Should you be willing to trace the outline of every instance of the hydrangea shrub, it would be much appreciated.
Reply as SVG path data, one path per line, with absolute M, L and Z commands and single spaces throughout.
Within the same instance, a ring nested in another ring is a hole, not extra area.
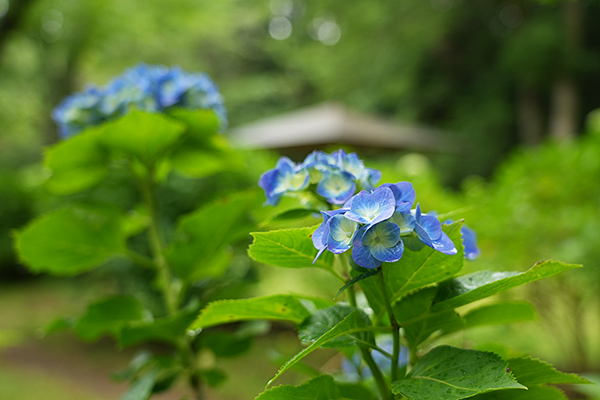
M 550 399 L 567 399 L 563 393 L 551 385 L 585 383 L 584 379 L 557 371 L 550 365 L 530 357 L 503 358 L 491 352 L 453 347 L 441 343 L 446 335 L 478 326 L 526 321 L 536 317 L 533 309 L 527 302 L 486 301 L 483 305 L 476 302 L 517 286 L 555 275 L 579 266 L 553 261 L 540 262 L 523 273 L 481 271 L 466 275 L 460 274 L 465 260 L 472 260 L 479 255 L 474 232 L 459 221 L 441 223 L 434 212 L 424 213 L 417 201 L 417 194 L 410 182 L 386 183 L 376 186 L 381 174 L 366 167 L 356 154 L 340 150 L 331 154 L 315 151 L 299 165 L 283 156 L 275 167 L 262 175 L 258 185 L 264 190 L 268 206 L 275 206 L 286 196 L 296 197 L 304 193 L 322 197 L 329 206 L 319 212 L 320 223 L 310 227 L 284 229 L 253 233 L 254 240 L 248 253 L 255 261 L 286 268 L 322 268 L 338 278 L 341 286 L 337 294 L 346 293 L 345 300 L 310 300 L 292 295 L 281 295 L 208 304 L 192 326 L 198 328 L 251 319 L 265 319 L 288 321 L 296 325 L 300 340 L 306 347 L 281 367 L 256 400 L 301 398 L 330 399 L 366 399 L 456 400 L 470 398 L 479 400 Z M 321 347 L 337 348 L 343 355 L 340 371 L 320 375 L 299 386 L 286 385 L 270 387 L 275 380 L 309 354 Z M 459 308 L 471 304 L 468 312 Z

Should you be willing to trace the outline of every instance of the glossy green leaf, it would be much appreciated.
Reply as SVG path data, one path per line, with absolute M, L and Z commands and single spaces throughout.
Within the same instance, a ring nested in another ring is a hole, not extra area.
M 526 391 L 502 390 L 481 394 L 471 398 L 474 400 L 569 400 L 562 391 L 553 387 L 548 387 L 532 386 Z
M 439 346 L 427 353 L 409 372 L 406 379 L 393 382 L 392 387 L 393 394 L 401 394 L 412 400 L 457 400 L 471 397 L 477 394 L 504 389 L 527 389 L 516 382 L 507 370 L 507 363 L 494 354 L 472 350 L 461 349 L 449 346 Z
M 310 227 L 278 230 L 266 232 L 255 232 L 250 234 L 254 237 L 254 241 L 249 248 L 249 253 L 250 257 L 257 261 L 267 264 L 287 268 L 320 267 L 318 268 L 330 269 L 333 267 L 334 259 L 333 254 L 326 251 L 312 264 L 318 252 L 314 246 L 311 237 L 317 226 Z
M 156 382 L 158 373 L 155 369 L 135 381 L 134 382 L 129 389 L 119 400 L 147 400 L 151 396 L 153 388 Z
M 120 346 L 129 346 L 148 341 L 158 341 L 170 343 L 176 343 L 186 331 L 190 325 L 196 318 L 198 308 L 194 307 L 193 308 L 183 309 L 176 313 L 167 317 L 156 319 L 152 321 L 140 321 L 136 323 L 131 323 L 123 327 L 118 336 Z
M 310 315 L 306 309 L 296 297 L 288 295 L 275 295 L 273 296 L 234 300 L 222 300 L 209 303 L 207 307 L 202 310 L 196 321 L 192 324 L 191 329 L 204 328 L 217 325 L 240 321 L 261 319 L 270 320 L 288 321 L 295 324 L 299 324 Z
M 341 304 L 338 304 L 315 312 L 298 327 L 299 331 L 299 337 L 303 344 L 312 344 L 329 331 L 352 312 L 357 311 L 359 312 L 365 326 L 370 326 L 370 321 L 367 315 L 353 307 Z M 374 347 L 375 343 L 373 332 L 359 332 L 345 336 L 341 336 L 326 343 L 321 347 L 347 347 L 359 345 L 361 346 Z
M 144 309 L 138 299 L 132 296 L 116 296 L 93 303 L 88 308 L 85 314 L 80 317 L 73 329 L 85 340 L 94 341 L 106 334 L 111 334 L 118 338 L 120 330 L 126 325 L 133 322 L 142 321 L 144 317 Z
M 277 373 L 267 384 L 267 387 L 284 372 L 313 351 L 321 347 L 331 341 L 337 338 L 348 335 L 353 335 L 359 333 L 372 331 L 372 327 L 366 326 L 362 316 L 358 311 L 353 311 L 341 321 L 311 344 L 311 345 L 304 349 L 281 367 Z
M 457 255 L 446 255 L 427 246 L 418 251 L 412 251 L 407 249 L 399 261 L 391 264 L 383 270 L 385 280 L 391 295 L 390 299 L 392 303 L 396 302 L 409 293 L 415 290 L 444 280 L 454 275 L 462 269 L 464 259 L 461 235 L 460 230 L 463 222 L 459 221 L 451 224 L 442 226 L 443 231 L 448 234 L 449 238 L 453 241 L 458 251 Z
M 74 137 L 60 142 L 46 150 L 44 164 L 49 170 L 51 174 L 46 183 L 47 189 L 54 193 L 64 195 L 76 193 L 94 186 L 102 180 L 108 172 L 107 163 L 107 153 L 100 147 L 98 139 L 102 132 L 102 127 L 89 128 Z
M 121 218 L 114 210 L 108 209 L 76 208 L 69 208 L 60 210 L 43 216 L 33 221 L 26 227 L 16 233 L 16 246 L 22 260 L 35 272 L 47 272 L 57 275 L 73 275 L 88 271 L 124 252 L 125 246 L 125 236 L 121 228 Z
M 583 384 L 590 383 L 586 379 L 582 378 L 575 374 L 569 373 L 565 373 L 558 371 L 551 365 L 543 361 L 529 357 L 521 357 L 507 360 L 511 371 L 519 383 L 529 387 L 533 385 L 550 384 Z
M 255 400 L 340 400 L 344 399 L 333 378 L 328 375 L 321 375 L 300 386 L 282 385 L 265 391 L 255 398 Z
M 227 269 L 229 257 L 225 252 L 225 247 L 231 242 L 247 235 L 249 230 L 248 225 L 244 217 L 256 200 L 256 192 L 242 192 L 205 206 L 180 220 L 174 239 L 166 254 L 167 259 L 174 270 L 182 279 L 193 282 L 201 279 L 220 276 Z
M 446 309 L 456 308 L 493 295 L 520 285 L 556 275 L 560 273 L 581 266 L 554 261 L 546 261 L 535 264 L 532 268 L 522 273 L 512 272 L 499 272 L 483 271 L 477 272 L 453 279 L 440 285 L 433 309 L 435 311 L 440 311 Z
M 112 151 L 134 157 L 146 165 L 154 165 L 158 158 L 174 145 L 185 130 L 185 125 L 163 115 L 138 111 L 133 111 L 117 120 L 105 124 L 103 133 L 100 138 L 102 144 Z

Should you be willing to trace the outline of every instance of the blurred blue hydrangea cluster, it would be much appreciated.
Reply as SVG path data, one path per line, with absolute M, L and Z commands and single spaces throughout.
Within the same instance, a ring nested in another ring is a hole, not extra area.
M 415 251 L 426 245 L 450 256 L 457 253 L 457 249 L 446 233 L 442 232 L 441 223 L 435 216 L 422 214 L 418 203 L 415 209 L 411 209 L 416 197 L 412 184 L 408 182 L 400 182 L 395 184 L 384 184 L 372 191 L 362 191 L 347 200 L 342 208 L 330 211 L 322 211 L 323 221 L 312 236 L 313 244 L 319 251 L 317 259 L 326 249 L 335 254 L 341 254 L 352 248 L 352 258 L 360 267 L 374 270 L 384 262 L 396 262 L 402 257 L 405 245 Z
M 81 92 L 72 95 L 64 99 L 53 111 L 52 116 L 59 127 L 60 134 L 64 139 L 86 128 L 123 115 L 134 109 L 150 112 L 161 112 L 171 107 L 181 107 L 191 109 L 213 109 L 217 115 L 223 130 L 227 124 L 227 117 L 222 97 L 216 84 L 204 73 L 189 73 L 178 67 L 152 66 L 144 64 L 139 64 L 116 77 L 104 87 L 89 86 Z
M 259 186 L 264 189 L 269 204 L 277 205 L 284 194 L 290 192 L 297 192 L 312 188 L 331 204 L 344 204 L 349 198 L 355 194 L 358 188 L 373 190 L 381 176 L 380 171 L 374 169 L 366 168 L 362 162 L 355 153 L 348 154 L 342 149 L 329 154 L 319 151 L 315 151 L 308 155 L 302 163 L 297 164 L 286 157 L 281 157 L 275 168 L 264 173 L 259 180 Z

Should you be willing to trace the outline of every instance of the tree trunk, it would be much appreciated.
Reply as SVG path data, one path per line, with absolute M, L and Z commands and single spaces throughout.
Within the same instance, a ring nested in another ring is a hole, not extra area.
M 580 110 L 579 99 L 579 91 L 574 76 L 574 72 L 571 68 L 567 68 L 567 71 L 554 82 L 551 101 L 549 129 L 549 133 L 552 138 L 559 140 L 567 140 L 575 137 L 580 128 L 579 123 L 579 114 Z M 563 5 L 564 27 L 566 35 L 566 39 L 567 51 L 564 53 L 566 57 L 571 57 L 576 56 L 579 52 L 582 44 L 583 34 L 583 6 L 581 0 L 567 1 Z
M 544 130 L 544 115 L 538 94 L 536 90 L 530 87 L 522 87 L 517 94 L 517 119 L 519 138 L 521 143 L 527 146 L 536 146 L 541 143 Z

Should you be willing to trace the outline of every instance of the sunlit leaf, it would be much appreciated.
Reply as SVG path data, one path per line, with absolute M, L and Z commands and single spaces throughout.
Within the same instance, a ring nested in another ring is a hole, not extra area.
M 370 321 L 367 315 L 353 307 L 341 304 L 338 304 L 315 312 L 298 327 L 299 331 L 299 337 L 303 344 L 312 344 L 329 331 L 352 312 L 359 311 L 365 326 L 370 325 Z M 372 332 L 359 332 L 350 335 L 339 337 L 326 343 L 321 347 L 347 347 L 359 345 L 363 346 L 372 347 L 376 344 Z
M 523 284 L 550 277 L 573 268 L 581 267 L 579 265 L 567 264 L 555 261 L 545 261 L 536 264 L 527 271 L 522 273 L 512 272 L 501 272 L 481 271 L 459 277 L 444 283 L 440 287 L 436 296 L 433 311 L 439 311 L 454 308 L 482 299 Z
M 259 395 L 255 400 L 340 400 L 344 399 L 340 391 L 333 378 L 328 375 L 321 375 L 300 386 L 283 385 L 267 390 Z
M 492 353 L 461 349 L 449 346 L 439 346 L 427 353 L 409 372 L 406 379 L 393 382 L 392 387 L 393 394 L 401 394 L 412 400 L 457 400 L 471 397 L 477 394 L 503 389 L 527 389 L 516 382 L 507 370 L 507 362 Z
M 418 251 L 405 250 L 401 259 L 397 262 L 390 264 L 390 267 L 383 270 L 386 283 L 391 294 L 391 301 L 394 303 L 407 294 L 416 289 L 442 281 L 454 275 L 461 270 L 464 260 L 461 236 L 460 230 L 463 222 L 459 221 L 448 225 L 443 225 L 442 228 L 456 246 L 458 253 L 454 255 L 446 255 L 427 246 Z
M 58 275 L 72 275 L 88 271 L 124 252 L 125 246 L 125 236 L 121 227 L 121 218 L 114 210 L 101 208 L 67 208 L 45 215 L 35 220 L 16 234 L 16 245 L 21 257 L 34 272 L 48 272 Z
M 327 269 L 332 269 L 334 260 L 333 254 L 326 251 L 312 264 L 318 252 L 314 246 L 311 237 L 317 226 L 312 227 L 278 230 L 266 232 L 255 232 L 251 234 L 255 239 L 249 249 L 249 253 L 250 257 L 257 261 L 267 264 L 287 268 L 317 267 Z
M 203 309 L 195 322 L 191 326 L 192 329 L 202 328 L 239 321 L 263 319 L 270 320 L 288 321 L 296 324 L 300 323 L 310 315 L 306 309 L 296 297 L 288 295 L 275 295 L 272 296 L 233 300 L 222 300 L 213 302 Z

